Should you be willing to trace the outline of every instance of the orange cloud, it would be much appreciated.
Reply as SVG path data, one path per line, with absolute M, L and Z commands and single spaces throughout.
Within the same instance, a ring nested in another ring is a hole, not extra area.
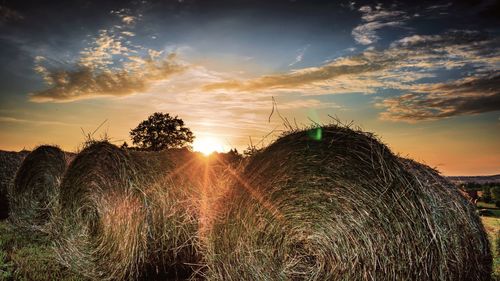
M 165 79 L 172 75 L 184 71 L 186 67 L 175 62 L 175 55 L 171 54 L 163 58 L 155 60 L 151 58 L 141 59 L 130 63 L 129 69 L 95 71 L 93 68 L 82 66 L 75 70 L 59 70 L 51 71 L 44 68 L 39 68 L 38 71 L 43 73 L 45 79 L 51 87 L 48 89 L 36 92 L 30 94 L 30 100 L 34 102 L 67 102 L 81 99 L 108 96 L 125 96 L 145 91 L 153 82 Z
M 295 87 L 299 87 L 312 84 L 318 82 L 322 82 L 342 76 L 354 74 L 361 74 L 375 71 L 383 69 L 390 60 L 381 60 L 374 62 L 361 55 L 353 57 L 346 58 L 318 67 L 305 68 L 298 71 L 294 71 L 287 73 L 273 75 L 269 75 L 246 81 L 232 80 L 208 84 L 203 87 L 204 90 L 209 91 L 220 89 L 242 91 L 253 91 L 275 89 L 290 89 Z
M 255 92 L 259 91 L 274 91 L 278 90 L 293 91 L 307 91 L 314 94 L 344 92 L 342 93 L 357 92 L 362 88 L 367 92 L 372 92 L 377 88 L 385 88 L 406 89 L 419 78 L 432 76 L 432 71 L 441 68 L 451 69 L 461 67 L 466 64 L 475 65 L 478 69 L 491 70 L 500 62 L 500 53 L 491 51 L 498 43 L 498 39 L 491 39 L 480 33 L 468 31 L 456 31 L 438 35 L 415 35 L 396 41 L 386 50 L 368 49 L 361 53 L 350 57 L 344 57 L 317 67 L 310 67 L 283 73 L 268 75 L 246 80 L 228 80 L 207 84 L 202 88 L 207 91 L 222 90 Z

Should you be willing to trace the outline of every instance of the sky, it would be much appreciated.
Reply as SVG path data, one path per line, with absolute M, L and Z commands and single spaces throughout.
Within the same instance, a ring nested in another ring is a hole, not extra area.
M 154 112 L 164 112 L 182 118 L 198 140 L 214 143 L 223 151 L 233 147 L 241 151 L 250 145 L 261 146 L 268 144 L 285 130 L 284 121 L 302 127 L 315 123 L 326 124 L 338 119 L 374 133 L 395 152 L 435 167 L 446 175 L 487 175 L 500 173 L 500 1 L 321 1 L 317 0 L 261 1 L 236 0 L 230 1 L 190 0 L 164 1 L 23 1 L 1 0 L 0 8 L 0 150 L 30 149 L 42 144 L 56 144 L 69 151 L 77 151 L 89 133 L 96 138 L 106 137 L 116 144 L 130 142 L 129 131 Z

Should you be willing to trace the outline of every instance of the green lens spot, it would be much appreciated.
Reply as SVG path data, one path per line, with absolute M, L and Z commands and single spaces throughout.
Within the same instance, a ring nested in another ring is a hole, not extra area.
M 308 131 L 308 136 L 314 140 L 319 141 L 321 141 L 322 137 L 322 128 L 320 127 L 316 128 L 315 128 Z

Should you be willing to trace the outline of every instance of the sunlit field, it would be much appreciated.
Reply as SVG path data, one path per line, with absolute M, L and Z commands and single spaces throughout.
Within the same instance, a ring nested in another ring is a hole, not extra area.
M 493 257 L 493 274 L 494 280 L 498 280 L 500 277 L 500 217 L 482 217 L 481 219 L 486 229 L 491 246 Z
M 208 142 L 200 143 L 192 148 L 207 149 L 199 152 L 186 148 L 174 148 L 152 151 L 116 146 L 105 140 L 88 140 L 78 153 L 67 153 L 54 146 L 40 146 L 26 156 L 8 181 L 9 216 L 1 225 L 1 276 L 6 280 L 121 280 L 141 280 L 190 279 L 221 280 L 242 278 L 246 280 L 278 280 L 282 278 L 372 280 L 370 274 L 377 280 L 390 276 L 389 280 L 425 276 L 424 280 L 482 280 L 498 275 L 498 242 L 499 220 L 496 216 L 479 218 L 477 210 L 469 197 L 430 167 L 396 155 L 371 134 L 339 124 L 290 130 L 265 148 L 248 150 L 244 156 L 235 151 L 223 153 L 208 150 L 217 147 Z M 368 266 L 372 262 L 384 263 L 383 267 Z M 497 208 L 482 202 L 481 207 Z M 421 259 L 424 253 L 430 259 Z

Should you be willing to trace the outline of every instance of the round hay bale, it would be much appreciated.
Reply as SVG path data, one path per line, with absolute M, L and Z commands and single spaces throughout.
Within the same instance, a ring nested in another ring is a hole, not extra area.
M 483 225 L 477 213 L 476 208 L 469 196 L 451 182 L 445 178 L 435 169 L 410 159 L 403 158 L 399 158 L 400 162 L 412 175 L 414 180 L 421 189 L 427 194 L 426 203 L 432 206 L 432 210 L 449 210 L 445 212 L 434 211 L 432 214 L 432 220 L 439 233 L 448 233 L 448 236 L 442 235 L 438 236 L 434 239 L 442 239 L 436 245 L 441 247 L 440 251 L 445 254 L 441 266 L 443 267 L 441 280 L 488 280 L 491 273 L 491 254 L 489 248 L 489 241 Z M 462 271 L 457 272 L 452 271 L 461 260 Z M 458 259 L 455 257 L 467 257 L 468 255 L 469 259 Z
M 150 247 L 148 263 L 141 278 L 145 280 L 153 279 L 158 280 L 185 280 L 195 276 L 200 267 L 201 256 L 198 247 L 198 237 L 199 221 L 202 205 L 200 200 L 203 187 L 210 184 L 211 179 L 209 167 L 204 165 L 204 161 L 196 154 L 183 149 L 173 149 L 161 153 L 162 157 L 170 159 L 174 165 L 163 171 L 164 176 L 160 178 L 145 191 L 149 211 Z
M 280 138 L 262 151 L 253 156 L 242 172 L 234 175 L 232 187 L 214 208 L 220 209 L 219 219 L 215 220 L 208 235 L 206 248 L 207 278 L 215 280 L 490 280 L 491 264 L 489 246 L 482 225 L 468 203 L 455 192 L 435 181 L 430 184 L 409 170 L 389 149 L 370 134 L 340 126 L 331 125 L 291 133 Z
M 56 251 L 60 262 L 75 271 L 89 278 L 97 280 L 119 280 L 127 278 L 133 279 L 137 273 L 140 265 L 145 259 L 148 235 L 146 220 L 147 213 L 144 207 L 142 192 L 144 180 L 129 153 L 107 142 L 95 142 L 79 153 L 69 167 L 61 185 L 59 220 Z
M 14 182 L 9 192 L 10 206 L 10 220 L 17 226 L 29 229 L 36 230 L 47 231 L 49 226 L 52 213 L 56 206 L 60 183 L 69 161 L 69 159 L 59 147 L 44 145 L 37 148 L 27 155 L 16 174 Z
M 16 152 L 0 151 L 0 210 L 0 220 L 8 218 L 9 214 L 9 207 L 8 192 L 11 188 L 17 171 L 25 157 L 29 152 L 22 150 L 24 151 Z
M 194 211 L 190 213 L 186 212 L 188 188 L 177 180 L 175 174 L 185 174 L 182 164 L 186 161 L 185 157 L 176 157 L 176 152 L 144 152 L 124 150 L 106 142 L 98 142 L 84 149 L 75 159 L 69 168 L 62 183 L 61 190 L 60 231 L 56 249 L 60 262 L 77 272 L 93 280 L 134 280 L 140 278 L 157 278 L 162 275 L 168 276 L 187 275 L 189 267 L 185 263 L 195 261 L 190 257 L 196 255 L 193 238 L 196 234 L 196 221 Z

